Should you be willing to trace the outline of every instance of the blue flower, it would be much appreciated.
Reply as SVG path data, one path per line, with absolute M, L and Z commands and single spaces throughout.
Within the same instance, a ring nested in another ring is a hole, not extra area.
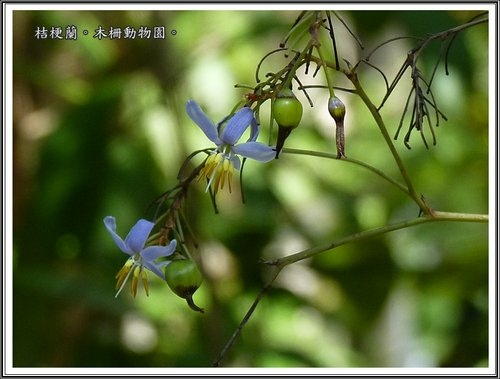
M 166 280 L 162 268 L 167 263 L 155 263 L 155 260 L 161 257 L 165 257 L 173 254 L 176 247 L 176 240 L 172 240 L 168 246 L 151 246 L 145 247 L 146 242 L 149 235 L 155 224 L 142 218 L 133 226 L 124 241 L 116 232 L 116 221 L 114 216 L 106 216 L 103 221 L 108 231 L 116 244 L 121 251 L 129 256 L 126 262 L 116 276 L 117 282 L 116 286 L 117 292 L 115 297 L 117 297 L 123 288 L 129 277 L 133 274 L 131 290 L 133 296 L 136 296 L 139 278 L 141 279 L 147 295 L 149 295 L 148 286 L 147 275 L 144 269 L 148 269 L 163 280 Z
M 222 120 L 217 126 L 210 120 L 194 100 L 189 100 L 186 105 L 186 110 L 189 116 L 200 128 L 211 142 L 212 141 L 216 146 L 207 159 L 203 168 L 200 173 L 200 178 L 204 177 L 208 179 L 207 191 L 212 182 L 215 193 L 222 188 L 227 180 L 230 193 L 231 191 L 232 176 L 235 169 L 239 170 L 241 165 L 239 156 L 252 159 L 263 162 L 268 162 L 274 159 L 276 154 L 275 149 L 262 143 L 256 141 L 259 131 L 258 125 L 253 112 L 249 107 L 244 107 L 238 111 L 229 119 L 224 127 L 221 126 L 227 119 Z M 241 137 L 248 127 L 251 127 L 250 136 L 247 142 L 237 144 Z

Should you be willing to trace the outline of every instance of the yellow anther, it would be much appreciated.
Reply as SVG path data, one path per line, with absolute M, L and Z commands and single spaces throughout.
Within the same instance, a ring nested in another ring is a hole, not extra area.
M 227 176 L 228 178 L 230 168 L 232 165 L 232 164 L 229 159 L 225 159 L 223 163 L 221 175 L 222 176 L 221 181 L 220 189 L 223 189 L 225 182 Z
M 212 176 L 217 167 L 223 158 L 222 154 L 218 153 L 217 154 L 213 154 L 208 157 L 205 162 L 204 166 L 200 172 L 198 179 L 206 178 L 210 179 Z
M 208 180 L 207 189 L 211 186 L 215 194 L 221 189 L 223 189 L 227 181 L 230 193 L 232 190 L 232 178 L 234 170 L 234 165 L 227 155 L 220 153 L 210 155 L 206 160 L 205 163 L 198 176 L 198 180 L 205 178 Z
M 147 296 L 149 296 L 149 292 L 148 281 L 147 274 L 146 270 L 141 270 L 141 275 L 143 286 L 145 290 Z
M 128 259 L 124 265 L 120 270 L 115 277 L 116 280 L 117 278 L 117 283 L 115 289 L 118 290 L 122 285 L 124 281 L 127 277 L 132 266 L 134 262 L 133 259 Z
M 134 298 L 136 296 L 137 292 L 138 283 L 139 277 L 142 267 L 140 266 L 136 266 L 133 272 L 133 275 L 131 288 L 131 292 Z
M 228 183 L 229 191 L 231 194 L 232 190 L 232 179 L 234 171 L 234 166 L 231 161 L 231 165 L 230 163 L 229 168 L 227 173 Z

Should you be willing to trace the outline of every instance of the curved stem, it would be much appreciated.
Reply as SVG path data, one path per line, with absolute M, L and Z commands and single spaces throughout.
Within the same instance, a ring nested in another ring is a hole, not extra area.
M 423 216 L 408 220 L 403 221 L 357 233 L 311 248 L 271 261 L 263 262 L 273 267 L 273 271 L 267 282 L 261 290 L 231 337 L 225 345 L 212 365 L 218 367 L 240 334 L 243 328 L 249 320 L 262 298 L 270 289 L 283 268 L 291 264 L 311 257 L 348 243 L 387 233 L 393 231 L 430 222 L 441 221 L 470 222 L 479 222 L 483 223 L 488 222 L 488 215 L 482 214 L 474 214 L 434 211 L 432 216 Z
M 343 159 L 339 160 L 335 154 L 314 151 L 308 150 L 304 150 L 288 148 L 283 148 L 281 153 L 289 154 L 304 155 L 313 156 L 330 159 L 333 159 L 340 162 L 349 162 L 366 168 L 382 178 L 395 186 L 406 194 L 411 197 L 411 196 L 407 188 L 402 184 L 393 179 L 386 174 L 382 171 L 362 161 L 357 160 L 352 158 L 344 157 Z
M 315 45 L 316 49 L 318 53 L 325 76 L 328 87 L 330 97 L 334 97 L 335 96 L 334 91 L 334 86 L 332 81 L 329 75 L 329 71 L 326 68 L 324 56 L 320 45 Z
M 376 228 L 363 231 L 332 241 L 328 243 L 304 250 L 300 252 L 265 263 L 282 268 L 288 265 L 313 256 L 351 242 L 358 241 L 397 230 L 418 225 L 425 223 L 439 221 L 470 222 L 479 222 L 483 223 L 488 222 L 488 215 L 433 211 L 432 216 L 428 215 L 402 221 Z
M 394 145 L 381 116 L 377 109 L 363 89 L 356 74 L 351 72 L 346 74 L 356 89 L 359 96 L 368 108 L 381 132 L 387 144 L 403 178 L 408 189 L 410 195 L 419 206 L 422 212 L 426 215 L 432 215 L 432 211 L 421 197 L 417 194 L 410 177 Z
M 309 42 L 305 48 L 301 52 L 297 58 L 296 58 L 294 63 L 291 69 L 290 69 L 287 77 L 283 83 L 282 87 L 285 88 L 289 88 L 289 87 L 297 69 L 304 63 L 303 59 L 312 45 L 312 44 L 311 40 Z
M 267 292 L 272 286 L 275 280 L 278 276 L 281 270 L 281 267 L 274 267 L 274 270 L 271 276 L 259 293 L 249 309 L 235 331 L 231 337 L 225 345 L 212 365 L 214 367 L 218 367 L 231 347 L 233 346 L 237 338 L 248 321 L 252 315 L 260 301 Z
M 235 331 L 214 362 L 212 366 L 219 366 L 252 315 L 263 297 L 270 289 L 283 268 L 291 264 L 334 249 L 345 244 L 385 234 L 394 231 L 426 223 L 438 221 L 467 222 L 473 222 L 488 223 L 488 214 L 474 214 L 445 212 L 432 210 L 415 190 L 411 179 L 390 137 L 385 124 L 377 109 L 363 89 L 355 72 L 357 65 L 350 71 L 338 69 L 334 63 L 325 61 L 324 57 L 317 44 L 319 59 L 309 56 L 307 62 L 313 61 L 320 62 L 325 71 L 329 90 L 332 96 L 334 86 L 330 82 L 326 68 L 332 68 L 344 73 L 353 84 L 355 88 L 355 93 L 360 96 L 370 112 L 380 130 L 404 180 L 404 185 L 391 178 L 381 171 L 363 162 L 343 157 L 344 160 L 366 168 L 395 186 L 404 192 L 414 200 L 420 208 L 421 216 L 352 234 L 290 255 L 266 262 L 272 269 L 272 274 L 253 302 Z M 300 52 L 287 69 L 288 73 L 282 85 L 288 88 L 299 66 L 304 64 L 303 59 L 315 41 L 313 37 L 306 48 Z M 417 52 L 425 47 L 431 40 L 441 38 L 446 39 L 450 35 L 455 34 L 464 29 L 480 23 L 487 22 L 487 20 L 478 20 L 434 35 L 423 41 Z M 307 155 L 332 159 L 337 157 L 331 154 L 311 151 L 283 148 L 282 153 Z

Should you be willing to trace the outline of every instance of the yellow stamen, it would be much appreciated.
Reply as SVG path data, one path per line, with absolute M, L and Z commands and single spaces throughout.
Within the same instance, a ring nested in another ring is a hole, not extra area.
M 117 278 L 117 283 L 115 287 L 116 291 L 117 290 L 121 287 L 125 280 L 128 276 L 130 270 L 134 262 L 133 259 L 128 259 L 124 265 L 120 270 L 115 277 L 116 280 Z
M 231 164 L 229 165 L 229 169 L 227 173 L 228 183 L 229 191 L 231 194 L 232 190 L 232 179 L 234 171 L 234 166 L 231 161 Z
M 225 159 L 223 163 L 223 165 L 221 175 L 222 176 L 221 181 L 220 189 L 222 190 L 224 187 L 225 182 L 227 177 L 229 173 L 229 169 L 232 164 L 229 159 Z
M 137 293 L 138 281 L 139 275 L 141 271 L 141 266 L 136 266 L 133 272 L 133 275 L 131 288 L 131 292 L 134 298 L 135 298 Z
M 201 170 L 198 179 L 205 178 L 208 180 L 207 189 L 212 185 L 213 190 L 215 194 L 220 190 L 222 190 L 227 181 L 229 189 L 229 192 L 232 192 L 232 178 L 234 170 L 234 165 L 228 157 L 221 153 L 211 154 L 207 159 L 204 166 Z
M 218 167 L 215 173 L 214 180 L 214 192 L 217 193 L 220 187 L 221 178 L 223 177 L 223 165 L 222 163 L 222 167 Z
M 141 270 L 141 275 L 143 286 L 145 290 L 147 296 L 149 296 L 149 292 L 148 281 L 147 274 L 146 270 Z
M 204 178 L 210 178 L 218 165 L 223 158 L 221 154 L 217 153 L 218 154 L 213 154 L 208 157 L 199 175 L 199 179 Z

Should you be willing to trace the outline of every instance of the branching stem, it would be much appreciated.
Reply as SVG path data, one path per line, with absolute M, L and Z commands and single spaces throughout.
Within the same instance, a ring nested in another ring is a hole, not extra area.
M 356 89 L 358 95 L 365 104 L 372 115 L 396 163 L 408 189 L 410 195 L 419 206 L 424 215 L 432 216 L 432 211 L 425 202 L 420 195 L 417 194 L 410 177 L 406 169 L 404 164 L 397 151 L 388 132 L 384 122 L 379 112 L 366 93 L 360 83 L 356 74 L 357 73 L 347 73 L 348 77 Z
M 219 367 L 223 360 L 250 318 L 263 297 L 267 293 L 282 270 L 287 266 L 297 262 L 331 250 L 346 244 L 385 234 L 394 231 L 430 222 L 443 221 L 466 222 L 475 222 L 484 223 L 488 222 L 488 215 L 482 214 L 472 214 L 434 211 L 432 217 L 426 215 L 363 231 L 317 246 L 280 258 L 270 261 L 263 262 L 272 267 L 272 272 L 265 286 L 263 287 L 233 334 L 219 354 L 213 364 L 214 367 Z
M 288 265 L 311 257 L 349 243 L 384 234 L 397 230 L 435 221 L 473 222 L 485 223 L 488 222 L 488 215 L 482 214 L 472 214 L 435 211 L 434 210 L 432 216 L 426 215 L 411 219 L 402 221 L 353 234 L 306 250 L 265 263 L 282 268 Z
M 334 96 L 334 84 L 329 76 L 329 69 L 333 69 L 346 75 L 353 85 L 355 89 L 344 89 L 359 96 L 366 106 L 378 127 L 389 149 L 403 179 L 404 185 L 382 171 L 367 163 L 343 156 L 342 160 L 366 168 L 402 191 L 414 201 L 419 206 L 419 215 L 413 218 L 362 231 L 276 259 L 264 262 L 271 271 L 269 277 L 236 329 L 213 363 L 217 368 L 222 362 L 256 309 L 263 297 L 272 287 L 276 279 L 284 268 L 289 265 L 332 250 L 346 244 L 384 235 L 394 231 L 436 221 L 447 222 L 462 222 L 487 223 L 489 219 L 488 214 L 476 214 L 444 212 L 431 209 L 426 203 L 424 199 L 416 190 L 409 174 L 389 134 L 386 126 L 379 111 L 385 100 L 391 93 L 408 67 L 412 67 L 415 80 L 424 80 L 418 74 L 415 63 L 419 55 L 430 42 L 437 39 L 445 40 L 470 27 L 487 22 L 487 18 L 476 19 L 452 29 L 431 35 L 424 39 L 417 39 L 421 42 L 418 47 L 412 50 L 407 60 L 391 85 L 381 70 L 368 63 L 370 56 L 380 48 L 388 43 L 405 37 L 399 37 L 385 42 L 377 47 L 364 59 L 354 66 L 350 65 L 346 60 L 347 69 L 339 69 L 337 58 L 335 63 L 326 61 L 317 35 L 322 21 L 316 12 L 316 19 L 309 29 L 312 38 L 301 52 L 296 51 L 294 59 L 281 71 L 274 75 L 260 87 L 269 86 L 272 90 L 280 80 L 281 87 L 289 88 L 300 66 L 306 63 L 306 74 L 310 62 L 315 62 L 324 69 L 330 96 Z M 386 85 L 387 91 L 386 97 L 379 108 L 374 105 L 366 93 L 357 76 L 357 70 L 360 62 L 364 62 L 374 68 L 382 74 Z M 421 99 L 417 99 L 417 109 L 422 111 L 417 116 L 422 117 L 429 114 L 428 105 L 436 110 L 436 119 L 443 115 L 438 110 L 428 84 L 424 81 L 431 96 L 430 100 L 422 96 L 424 103 L 418 103 Z M 338 156 L 332 154 L 306 150 L 283 148 L 282 152 L 288 154 L 306 155 L 337 160 Z M 310 52 L 315 47 L 319 57 L 314 57 Z M 292 28 L 303 18 L 305 13 L 302 13 Z M 329 27 L 333 37 L 333 27 L 330 21 Z M 299 83 L 301 89 L 310 88 Z M 260 101 L 264 101 L 270 97 L 263 96 Z M 282 50 L 278 49 L 268 55 Z M 420 88 L 417 82 L 415 87 Z

